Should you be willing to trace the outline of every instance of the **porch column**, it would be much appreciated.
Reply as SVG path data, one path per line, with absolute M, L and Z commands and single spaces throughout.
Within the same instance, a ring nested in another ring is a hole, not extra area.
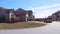
M 9 16 L 9 22 L 11 22 L 11 17 L 12 13 L 10 11 Z
M 28 11 L 26 14 L 26 23 L 28 20 L 27 21 L 28 18 Z

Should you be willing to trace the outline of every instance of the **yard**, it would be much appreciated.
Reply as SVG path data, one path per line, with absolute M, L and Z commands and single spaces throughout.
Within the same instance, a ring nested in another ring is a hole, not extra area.
M 46 25 L 45 23 L 36 23 L 32 22 L 34 23 L 28 22 L 20 22 L 16 23 L 0 23 L 0 29 L 20 29 L 29 28 L 38 27 Z

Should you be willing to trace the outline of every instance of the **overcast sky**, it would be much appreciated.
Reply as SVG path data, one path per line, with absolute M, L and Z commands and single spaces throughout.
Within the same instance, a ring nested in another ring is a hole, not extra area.
M 0 5 L 1 7 L 10 8 L 15 8 L 13 9 L 22 8 L 28 10 L 33 10 L 33 13 L 36 18 L 44 18 L 59 10 L 60 10 L 60 0 L 0 0 Z

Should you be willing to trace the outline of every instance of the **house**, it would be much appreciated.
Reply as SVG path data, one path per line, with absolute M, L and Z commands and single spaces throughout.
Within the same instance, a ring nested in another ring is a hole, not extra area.
M 8 22 L 16 22 L 16 18 L 15 11 L 14 9 L 7 9 L 5 12 L 7 16 L 6 15 Z
M 0 22 L 13 22 L 12 18 L 16 17 L 15 16 L 14 11 L 14 9 L 8 9 L 1 7 L 0 8 Z
M 33 14 L 32 10 L 28 10 L 27 13 L 28 11 L 28 21 L 34 21 L 35 19 L 34 15 Z
M 23 9 L 19 8 L 20 9 L 17 9 L 15 13 L 17 14 L 15 15 L 19 17 L 19 21 L 24 21 L 24 22 L 33 20 L 34 19 L 33 12 L 30 10 L 27 11 Z
M 58 12 L 53 13 L 51 16 L 54 22 L 55 21 L 60 21 L 60 11 L 56 11 Z
M 14 9 L 8 9 L 1 7 L 0 8 L 0 22 L 22 22 L 20 21 L 25 22 L 34 20 L 34 18 L 32 10 L 25 10 L 20 8 L 15 11 Z

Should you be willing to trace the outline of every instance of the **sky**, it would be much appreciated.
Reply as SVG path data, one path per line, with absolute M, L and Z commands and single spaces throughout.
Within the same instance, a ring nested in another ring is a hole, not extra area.
M 0 7 L 9 8 L 13 8 L 11 9 L 15 8 L 14 9 L 22 8 L 26 10 L 32 10 L 33 12 L 33 16 L 34 14 L 35 18 L 45 18 L 51 15 L 53 14 L 51 13 L 54 13 L 59 10 L 60 10 L 60 0 L 0 0 Z

